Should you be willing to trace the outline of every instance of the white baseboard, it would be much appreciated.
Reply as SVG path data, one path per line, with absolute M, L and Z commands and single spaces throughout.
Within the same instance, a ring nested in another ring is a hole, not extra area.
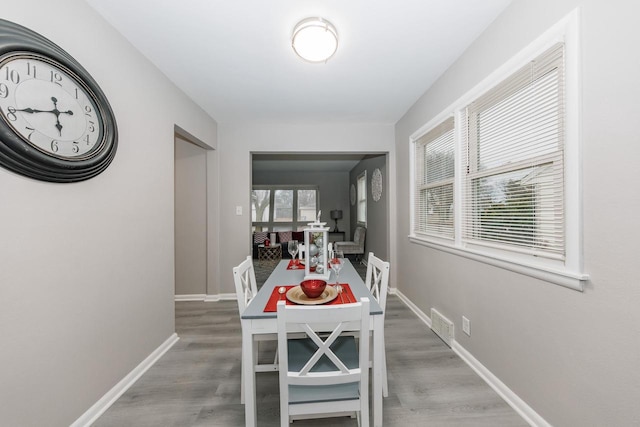
M 180 339 L 174 332 L 171 336 L 129 373 L 71 425 L 70 427 L 88 427 L 93 423 L 154 364 L 163 355 Z
M 452 341 L 452 350 L 464 361 L 509 405 L 528 423 L 532 426 L 537 427 L 551 427 L 551 425 L 532 408 L 483 365 L 468 351 L 455 340 L 455 337 Z M 398 295 L 400 300 L 426 324 L 431 329 L 431 323 L 430 316 L 422 311 L 397 288 L 392 288 L 388 293 Z
M 417 315 L 417 317 L 421 320 L 431 329 L 431 321 L 430 316 L 425 313 L 421 310 L 410 300 L 400 291 L 396 288 L 393 288 L 394 290 L 393 294 L 397 295 L 402 302 L 413 312 Z
M 208 296 L 205 294 L 183 294 L 181 295 L 175 295 L 174 297 L 174 301 L 203 301 Z
M 528 423 L 532 426 L 539 427 L 551 427 L 551 425 L 528 405 L 474 357 L 467 350 L 454 340 L 452 343 L 452 348 L 457 355 L 463 360 L 499 395 Z
M 223 294 L 211 295 L 207 295 L 204 300 L 206 302 L 213 302 L 229 300 L 237 300 L 237 297 L 235 293 L 221 293 Z
M 207 294 L 192 294 L 174 295 L 174 301 L 195 301 L 214 302 L 226 300 L 236 300 L 237 298 L 235 293 L 224 293 L 220 294 L 213 294 L 215 295 Z

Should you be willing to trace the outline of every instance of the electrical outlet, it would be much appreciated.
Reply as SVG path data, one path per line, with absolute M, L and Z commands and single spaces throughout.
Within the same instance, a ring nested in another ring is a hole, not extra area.
M 242 215 L 242 206 L 236 206 L 236 215 Z
M 464 316 L 462 316 L 462 327 L 463 331 L 466 335 L 470 336 L 470 323 L 469 319 Z

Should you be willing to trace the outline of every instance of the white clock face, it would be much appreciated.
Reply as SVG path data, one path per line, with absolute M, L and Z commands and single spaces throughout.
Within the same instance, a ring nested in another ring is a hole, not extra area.
M 0 111 L 3 119 L 30 145 L 47 154 L 64 159 L 82 159 L 90 156 L 92 150 L 99 145 L 103 134 L 103 123 L 96 105 L 86 89 L 72 73 L 56 62 L 36 54 L 14 54 L 4 59 L 0 64 Z

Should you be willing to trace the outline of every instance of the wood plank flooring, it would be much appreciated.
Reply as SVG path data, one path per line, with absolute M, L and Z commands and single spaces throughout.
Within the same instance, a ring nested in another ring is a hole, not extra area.
M 176 302 L 176 330 L 181 339 L 155 365 L 93 424 L 98 427 L 123 426 L 183 427 L 194 426 L 244 426 L 244 408 L 240 401 L 240 377 L 241 333 L 236 301 L 217 302 Z M 414 315 L 397 297 L 390 295 L 388 299 L 385 329 L 390 396 L 384 400 L 384 426 L 527 426 L 526 422 L 511 408 L 447 346 Z M 258 426 L 279 426 L 279 397 L 277 372 L 257 374 Z M 357 426 L 356 420 L 347 417 L 321 420 L 295 421 L 292 426 Z M 273 347 L 260 347 L 264 357 L 272 356 Z

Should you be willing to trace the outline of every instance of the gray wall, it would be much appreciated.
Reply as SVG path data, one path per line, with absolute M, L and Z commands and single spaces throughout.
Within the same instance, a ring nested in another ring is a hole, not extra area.
M 343 218 L 338 221 L 338 227 L 340 231 L 345 231 L 347 236 L 349 233 L 349 223 L 348 219 L 349 211 L 348 172 L 302 172 L 298 171 L 284 172 L 266 172 L 254 172 L 252 176 L 253 185 L 318 185 L 319 189 L 320 199 L 319 209 L 322 211 L 321 216 L 321 220 L 331 227 L 331 231 L 335 226 L 335 221 L 330 218 L 330 210 L 339 209 L 343 210 Z
M 387 124 L 301 123 L 247 123 L 219 124 L 219 142 L 218 149 L 220 160 L 220 176 L 224 178 L 225 187 L 221 187 L 220 198 L 220 224 L 224 225 L 220 231 L 220 240 L 224 245 L 224 250 L 220 254 L 220 269 L 222 273 L 221 292 L 233 292 L 232 268 L 249 254 L 250 229 L 251 225 L 250 208 L 251 170 L 251 152 L 274 153 L 294 153 L 298 152 L 315 153 L 357 153 L 390 152 L 390 164 L 394 163 L 394 126 Z M 236 215 L 236 206 L 242 206 L 243 215 Z M 390 176 L 395 178 L 395 171 L 389 171 Z
M 456 334 L 459 343 L 547 421 L 556 426 L 636 426 L 640 417 L 640 370 L 638 364 L 640 353 L 640 289 L 635 271 L 638 256 L 640 193 L 630 183 L 638 183 L 636 162 L 640 155 L 640 141 L 637 130 L 640 94 L 637 74 L 640 67 L 638 20 L 640 4 L 632 1 L 520 0 L 511 5 L 396 125 L 397 185 L 398 216 L 397 231 L 397 285 L 424 313 L 434 306 L 455 322 L 456 331 L 461 331 L 461 315 L 470 317 L 472 335 Z M 582 143 L 584 239 L 584 269 L 591 278 L 583 293 L 446 253 L 409 243 L 409 136 L 572 10 L 581 4 L 582 62 Z
M 173 208 L 174 123 L 220 150 L 206 155 L 221 159 L 219 196 L 208 199 L 210 231 L 223 224 L 218 236 L 208 236 L 225 247 L 219 254 L 210 250 L 208 261 L 221 267 L 210 271 L 208 293 L 233 292 L 231 269 L 248 253 L 251 152 L 388 152 L 389 200 L 392 274 L 399 289 L 425 312 L 435 306 L 454 321 L 458 331 L 462 314 L 472 319 L 472 337 L 457 334 L 460 344 L 550 423 L 559 426 L 634 425 L 640 417 L 636 404 L 640 396 L 640 372 L 637 368 L 640 330 L 639 289 L 632 269 L 637 257 L 639 194 L 629 183 L 637 182 L 634 160 L 640 155 L 636 125 L 640 95 L 637 19 L 640 7 L 632 1 L 516 0 L 394 127 L 388 124 L 273 124 L 239 123 L 222 126 L 216 143 L 216 123 L 190 101 L 81 0 L 48 1 L 25 0 L 3 4 L 2 17 L 33 28 L 65 48 L 92 73 L 112 103 L 120 130 L 120 146 L 113 164 L 100 176 L 82 183 L 63 185 L 33 181 L 0 169 L 0 233 L 4 242 L 0 247 L 0 332 L 4 349 L 0 352 L 2 423 L 9 425 L 69 425 L 174 332 Z M 576 6 L 582 4 L 583 78 L 583 161 L 584 263 L 591 280 L 583 293 L 452 255 L 408 243 L 409 223 L 409 136 Z M 235 206 L 242 206 L 244 215 L 235 215 Z M 76 37 L 78 32 L 92 37 Z
M 369 252 L 373 252 L 377 257 L 387 261 L 389 260 L 389 229 L 390 225 L 388 187 L 386 156 L 383 155 L 367 158 L 358 163 L 350 172 L 350 184 L 357 186 L 357 178 L 365 169 L 367 173 L 367 232 L 365 242 L 365 258 Z M 373 201 L 371 181 L 373 173 L 376 168 L 380 169 L 383 179 L 383 190 L 380 201 Z M 352 207 L 350 217 L 351 229 L 354 230 L 357 225 L 357 201 Z M 353 236 L 352 234 L 348 238 L 349 241 Z
M 0 168 L 0 237 L 0 336 L 2 340 L 0 355 L 0 424 L 10 426 L 69 426 L 174 333 L 174 128 L 176 124 L 212 147 L 216 147 L 216 123 L 182 93 L 82 0 L 63 0 L 52 2 L 22 0 L 2 3 L 2 18 L 27 26 L 49 38 L 73 55 L 94 77 L 110 100 L 119 127 L 119 146 L 114 161 L 105 172 L 88 181 L 71 184 L 51 184 L 22 177 Z

